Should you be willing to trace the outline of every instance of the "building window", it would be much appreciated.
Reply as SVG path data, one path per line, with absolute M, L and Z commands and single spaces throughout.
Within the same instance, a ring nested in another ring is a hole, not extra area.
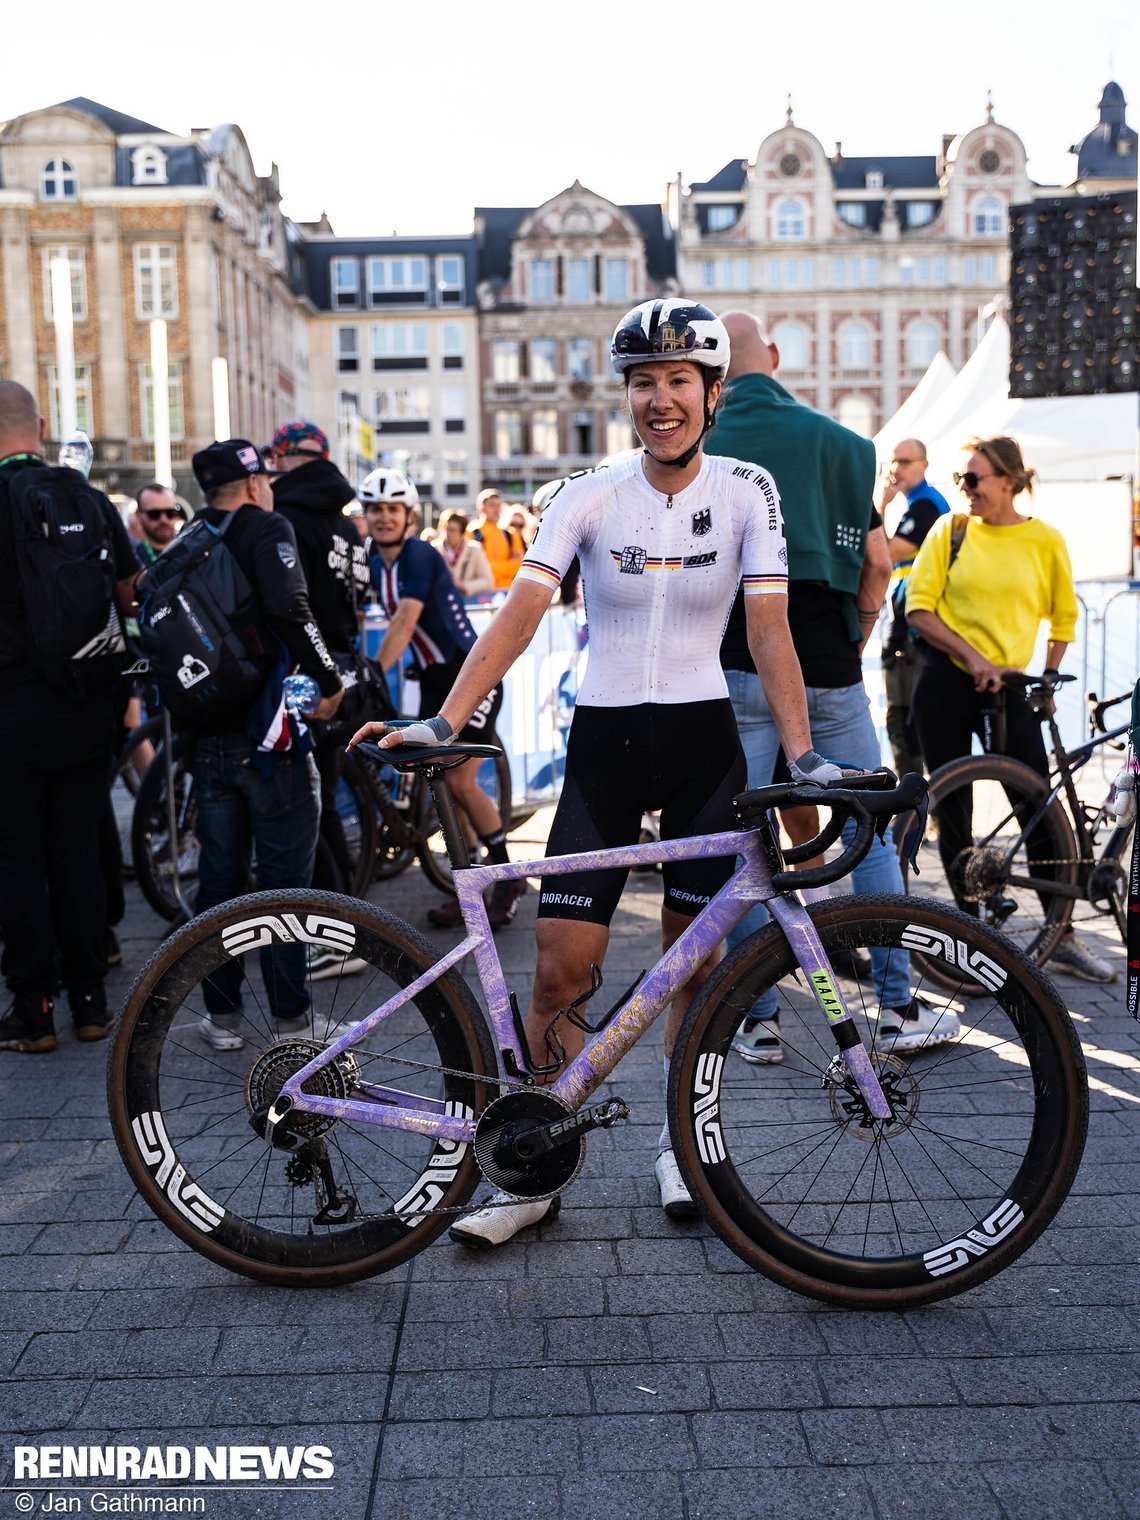
M 594 368 L 594 341 L 589 338 L 573 338 L 568 341 L 567 350 L 567 361 L 568 373 L 571 380 L 587 381 L 593 378 Z
M 548 303 L 553 301 L 555 296 L 554 261 L 548 258 L 537 258 L 530 261 L 529 270 L 530 300 L 534 303 Z
M 576 303 L 589 302 L 593 296 L 591 273 L 591 260 L 583 258 L 572 258 L 567 260 L 567 278 L 566 295 L 568 301 Z
M 800 323 L 788 321 L 777 324 L 771 335 L 780 354 L 780 369 L 792 373 L 802 373 L 809 368 L 809 334 L 806 328 Z
M 520 412 L 513 410 L 501 410 L 494 413 L 494 448 L 496 457 L 500 459 L 509 459 L 522 453 L 522 420 Z
M 1001 235 L 1005 229 L 1005 215 L 1003 203 L 994 196 L 984 196 L 975 203 L 973 218 L 973 232 L 978 235 Z
M 87 319 L 87 305 L 84 249 L 75 247 L 52 247 L 43 249 L 44 306 L 45 318 L 49 324 L 54 323 L 51 280 L 51 261 L 59 256 L 67 259 L 71 277 L 71 297 L 73 320 L 82 321 Z
M 336 335 L 336 347 L 337 371 L 343 373 L 354 373 L 359 371 L 359 336 L 357 327 L 338 327 Z
M 76 414 L 76 427 L 90 435 L 95 435 L 90 390 L 90 368 L 85 365 L 75 366 Z M 48 367 L 49 391 L 49 422 L 52 436 L 59 439 L 63 431 L 61 421 L 58 368 L 53 365 Z
M 869 170 L 865 175 L 864 185 L 867 190 L 878 191 L 884 189 L 884 176 L 881 170 Z
M 869 327 L 864 323 L 856 321 L 848 321 L 840 327 L 838 333 L 839 366 L 841 370 L 868 370 L 871 365 L 871 348 L 872 336 Z
M 436 286 L 439 304 L 462 304 L 465 298 L 465 267 L 463 257 L 456 255 L 443 255 L 436 259 Z
M 520 379 L 519 343 L 512 339 L 494 339 L 491 346 L 491 379 L 497 383 L 513 383 Z
M 371 329 L 371 344 L 373 371 L 396 368 L 426 368 L 429 349 L 428 327 L 425 323 L 394 323 L 374 324 Z
M 150 184 L 160 184 L 165 185 L 168 181 L 166 154 L 159 148 L 153 145 L 142 145 L 134 149 L 131 156 L 132 168 L 132 185 Z
M 930 321 L 919 319 L 908 324 L 905 334 L 905 364 L 910 369 L 927 369 L 940 348 L 941 336 L 938 327 Z
M 534 411 L 532 418 L 532 453 L 540 458 L 547 459 L 556 459 L 559 454 L 558 427 L 558 415 L 555 409 L 543 409 Z
M 605 447 L 607 456 L 623 453 L 633 448 L 633 433 L 631 421 L 627 413 L 619 408 L 607 412 L 605 426 Z
M 849 395 L 842 398 L 838 406 L 837 420 L 844 426 L 865 437 L 871 437 L 873 429 L 873 409 L 869 399 L 859 395 Z
M 359 306 L 359 264 L 356 259 L 336 258 L 332 262 L 332 305 L 335 310 Z
M 935 219 L 936 207 L 934 203 L 929 201 L 909 202 L 906 209 L 906 222 L 908 227 L 916 227 L 930 224 Z
M 838 205 L 837 209 L 840 220 L 852 227 L 861 228 L 866 225 L 866 204 L 862 202 L 845 202 Z
M 607 301 L 624 304 L 628 302 L 630 285 L 629 274 L 629 260 L 624 258 L 605 258 L 604 263 L 604 294 Z
M 143 320 L 159 317 L 172 318 L 178 316 L 177 251 L 173 245 L 140 244 L 135 246 L 134 255 L 136 316 Z
M 366 260 L 369 306 L 374 306 L 390 302 L 397 303 L 426 304 L 428 299 L 427 260 L 422 257 L 371 257 Z
M 445 432 L 455 433 L 465 431 L 466 422 L 467 394 L 462 386 L 446 386 L 441 389 L 441 408 Z
M 462 325 L 455 322 L 442 323 L 440 338 L 440 351 L 444 369 L 459 369 L 463 367 L 465 352 L 465 337 Z
M 904 257 L 899 259 L 899 273 L 900 283 L 905 284 L 946 286 L 948 279 L 948 262 L 945 255 L 936 255 L 932 257 L 922 256 L 915 258 Z
M 998 276 L 996 255 L 992 254 L 975 255 L 970 254 L 965 256 L 963 270 L 964 282 L 968 284 L 982 284 L 991 285 L 996 284 Z
M 398 386 L 376 392 L 374 416 L 378 425 L 398 426 L 402 423 L 411 422 L 429 423 L 430 419 L 431 403 L 431 391 L 425 386 Z
M 587 458 L 592 462 L 595 456 L 594 425 L 594 416 L 590 411 L 575 412 L 570 420 L 570 452 L 580 458 Z
M 533 381 L 543 383 L 554 382 L 557 378 L 556 340 L 547 338 L 529 340 L 529 378 Z
M 712 205 L 707 208 L 707 225 L 709 232 L 724 230 L 734 225 L 738 218 L 739 208 L 732 205 Z
M 181 362 L 171 362 L 168 367 L 167 389 L 168 393 L 170 436 L 172 440 L 181 440 L 184 436 L 182 369 Z M 150 364 L 142 364 L 140 368 L 140 388 L 143 438 L 151 442 L 154 437 L 154 382 Z
M 58 158 L 54 158 L 45 164 L 41 172 L 40 188 L 42 200 L 71 200 L 76 198 L 78 193 L 77 175 L 69 161 Z
M 774 236 L 777 240 L 800 240 L 806 236 L 806 219 L 803 204 L 797 200 L 787 199 L 778 204 L 775 215 Z

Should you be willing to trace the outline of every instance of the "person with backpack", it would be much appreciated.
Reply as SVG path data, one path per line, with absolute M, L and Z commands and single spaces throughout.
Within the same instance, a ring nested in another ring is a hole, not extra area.
M 0 1022 L 0 1050 L 29 1054 L 49 1053 L 58 1047 L 53 1003 L 60 980 L 66 992 L 76 1038 L 86 1042 L 105 1038 L 111 1023 L 105 992 L 108 947 L 105 879 L 99 837 L 117 726 L 113 690 L 126 661 L 122 620 L 132 600 L 138 570 L 129 536 L 114 506 L 75 469 L 48 466 L 41 452 L 46 427 L 32 393 L 11 379 L 0 383 L 0 746 L 0 933 L 3 937 L 2 973 L 14 1001 Z
M 908 577 L 919 548 L 938 519 L 951 510 L 943 494 L 926 481 L 927 454 L 924 443 L 911 437 L 896 445 L 879 506 L 880 515 L 886 520 L 886 508 L 899 494 L 904 497 L 903 507 L 888 542 L 893 568 L 889 594 L 891 619 L 881 646 L 887 703 L 885 722 L 897 776 L 923 771 L 923 759 L 909 714 L 915 681 L 921 668 L 921 655 L 906 623 L 906 594 Z
M 328 436 L 312 421 L 294 421 L 277 428 L 271 447 L 271 463 L 277 471 L 272 480 L 274 511 L 292 525 L 311 606 L 320 633 L 349 689 L 334 726 L 323 727 L 314 735 L 321 788 L 321 835 L 336 866 L 314 884 L 343 893 L 351 889 L 352 863 L 336 800 L 345 741 L 360 722 L 394 714 L 378 676 L 360 655 L 359 612 L 370 587 L 368 551 L 344 509 L 355 500 L 355 490 L 330 458 Z M 364 969 L 365 963 L 325 947 L 311 946 L 308 967 L 313 980 L 328 979 Z
M 195 737 L 191 763 L 200 847 L 197 911 L 201 912 L 248 890 L 253 853 L 260 890 L 311 885 L 319 822 L 319 787 L 308 734 L 284 706 L 283 680 L 294 666 L 317 683 L 321 697 L 311 716 L 329 721 L 344 696 L 342 682 L 312 614 L 292 526 L 274 511 L 268 472 L 255 445 L 241 438 L 216 441 L 193 456 L 192 469 L 207 503 L 146 576 L 139 587 L 139 635 L 164 701 Z M 304 944 L 262 951 L 273 960 L 264 974 L 279 1035 L 309 1029 L 309 995 Z M 200 1034 L 218 1051 L 241 1049 L 241 965 L 235 960 L 207 980 Z M 173 606 L 190 603 L 196 623 L 222 630 L 210 638 L 212 648 L 230 648 L 230 658 L 211 667 L 212 649 L 184 640 Z

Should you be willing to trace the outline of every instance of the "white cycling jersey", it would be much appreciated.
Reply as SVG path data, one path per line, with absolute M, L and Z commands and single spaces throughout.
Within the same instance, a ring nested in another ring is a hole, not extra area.
M 779 495 L 772 477 L 760 467 L 721 456 L 704 457 L 697 480 L 671 496 L 658 492 L 645 480 L 640 453 L 569 479 L 544 508 L 537 533 L 517 574 L 556 588 L 577 554 L 581 565 L 589 635 L 589 657 L 578 703 L 596 707 L 705 701 L 728 696 L 718 649 L 740 580 L 746 595 L 787 593 L 787 557 Z

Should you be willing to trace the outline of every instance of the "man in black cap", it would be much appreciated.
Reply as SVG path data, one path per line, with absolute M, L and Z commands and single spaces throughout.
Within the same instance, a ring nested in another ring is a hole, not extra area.
M 343 696 L 342 683 L 313 617 L 292 526 L 274 512 L 268 473 L 256 446 L 244 439 L 213 442 L 193 457 L 193 471 L 207 503 L 198 517 L 214 529 L 226 526 L 224 542 L 248 581 L 265 627 L 288 652 L 267 675 L 265 688 L 248 711 L 240 711 L 198 731 L 192 764 L 200 848 L 197 911 L 202 912 L 247 890 L 253 848 L 257 862 L 257 885 L 262 889 L 311 885 L 320 810 L 317 774 L 307 737 L 283 716 L 280 681 L 293 666 L 315 680 L 322 696 L 312 716 L 331 720 Z M 301 1033 L 309 1028 L 309 998 L 304 945 L 296 944 L 269 951 L 274 963 L 265 978 L 279 1034 Z M 205 985 L 206 1013 L 199 1031 L 217 1051 L 241 1049 L 241 966 L 236 959 L 215 973 Z
M 344 509 L 355 500 L 355 490 L 330 457 L 328 437 L 315 423 L 303 420 L 286 423 L 275 432 L 270 459 L 277 472 L 272 482 L 275 512 L 289 521 L 296 537 L 301 567 L 307 583 L 310 603 L 321 636 L 342 672 L 354 671 L 353 653 L 359 646 L 358 606 L 362 605 L 370 587 L 367 549 Z M 318 878 L 317 885 L 341 891 L 349 890 L 352 872 L 350 854 L 335 801 L 348 729 L 343 731 L 344 708 L 340 725 L 314 735 L 322 801 L 321 834 L 336 865 L 336 879 Z M 313 947 L 309 969 L 313 980 L 345 974 L 350 964 L 362 970 L 364 962 L 350 961 L 328 949 Z M 361 719 L 382 714 L 360 712 Z

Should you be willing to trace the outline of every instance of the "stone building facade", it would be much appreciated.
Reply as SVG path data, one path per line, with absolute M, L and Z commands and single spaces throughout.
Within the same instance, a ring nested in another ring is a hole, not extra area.
M 0 371 L 36 389 L 53 435 L 59 432 L 59 393 L 48 260 L 62 254 L 71 265 L 78 424 L 96 440 L 96 478 L 110 489 L 130 494 L 154 472 L 150 320 L 167 320 L 172 459 L 177 489 L 193 498 L 189 456 L 214 436 L 213 360 L 227 359 L 232 432 L 267 442 L 275 416 L 304 409 L 307 402 L 307 342 L 303 313 L 292 288 L 286 236 L 275 169 L 264 179 L 256 174 L 242 132 L 232 124 L 179 136 L 81 98 L 16 118 L 0 127 Z

